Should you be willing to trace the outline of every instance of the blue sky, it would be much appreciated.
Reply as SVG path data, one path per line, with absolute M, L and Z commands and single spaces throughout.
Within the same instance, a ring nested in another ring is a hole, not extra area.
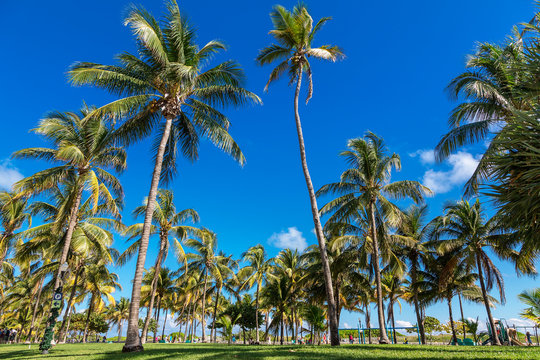
M 401 155 L 403 169 L 393 178 L 420 180 L 438 192 L 428 200 L 432 215 L 438 215 L 444 202 L 460 198 L 462 185 L 472 170 L 483 145 L 466 148 L 442 164 L 434 164 L 431 151 L 447 128 L 447 115 L 454 105 L 443 91 L 449 81 L 463 70 L 466 57 L 478 41 L 502 41 L 516 23 L 530 20 L 534 12 L 533 2 L 528 0 L 376 2 L 311 0 L 308 4 L 313 17 L 332 16 L 333 20 L 321 31 L 315 45 L 331 43 L 341 46 L 347 57 L 339 63 L 313 63 L 315 93 L 309 105 L 300 107 L 311 173 L 315 187 L 335 181 L 344 168 L 344 162 L 336 155 L 345 148 L 347 139 L 360 136 L 368 129 L 383 137 L 391 150 Z M 172 185 L 179 208 L 195 208 L 201 216 L 202 224 L 218 233 L 219 248 L 238 257 L 248 247 L 258 243 L 266 245 L 271 256 L 287 243 L 300 247 L 316 243 L 305 185 L 300 165 L 292 108 L 292 91 L 284 80 L 272 86 L 267 94 L 262 92 L 271 68 L 257 66 L 254 59 L 259 49 L 271 42 L 269 14 L 273 1 L 180 1 L 181 8 L 197 27 L 201 45 L 213 39 L 221 39 L 229 45 L 228 51 L 214 60 L 236 59 L 242 64 L 247 75 L 247 87 L 261 96 L 264 105 L 226 111 L 232 122 L 231 132 L 244 151 L 248 162 L 243 168 L 207 143 L 202 143 L 199 161 L 193 164 L 183 160 L 179 164 L 180 173 Z M 116 53 L 134 50 L 133 36 L 122 22 L 129 1 L 1 2 L 0 12 L 10 15 L 4 18 L 3 55 L 0 62 L 4 70 L 0 100 L 2 123 L 0 155 L 0 187 L 8 187 L 14 181 L 44 167 L 44 163 L 9 160 L 11 153 L 23 147 L 43 145 L 40 138 L 28 131 L 50 110 L 72 111 L 79 108 L 83 101 L 98 105 L 114 99 L 103 91 L 89 88 L 73 88 L 67 82 L 65 71 L 74 61 L 88 61 L 111 64 Z M 126 195 L 124 217 L 127 224 L 134 222 L 129 212 L 147 195 L 153 163 L 149 154 L 152 138 L 128 149 L 128 169 L 121 177 Z M 508 303 L 494 310 L 494 316 L 517 319 L 522 306 L 515 295 L 538 284 L 534 279 L 516 276 L 512 266 L 503 263 Z M 130 296 L 134 261 L 115 270 L 120 275 L 123 289 L 118 295 Z M 446 303 L 428 308 L 427 314 L 446 321 L 448 317 Z M 480 305 L 465 304 L 465 316 L 485 318 L 485 310 Z M 137 1 L 156 15 L 163 13 L 162 1 Z M 415 322 L 412 309 L 405 305 L 396 318 L 404 322 Z M 343 314 L 340 326 L 356 326 L 359 314 Z M 126 248 L 124 240 L 117 237 L 115 245 L 120 251 Z M 280 3 L 290 8 L 296 2 L 288 0 Z M 155 246 L 149 250 L 148 259 L 154 259 Z M 177 267 L 171 256 L 167 261 L 168 267 Z

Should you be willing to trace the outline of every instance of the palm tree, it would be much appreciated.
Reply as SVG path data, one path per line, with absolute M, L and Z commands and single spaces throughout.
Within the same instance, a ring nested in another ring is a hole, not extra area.
M 194 29 L 181 14 L 176 1 L 170 0 L 164 21 L 161 25 L 149 12 L 142 8 L 132 7 L 124 23 L 131 27 L 137 40 L 138 55 L 124 53 L 118 56 L 119 66 L 110 66 L 87 62 L 74 64 L 68 73 L 74 85 L 91 85 L 105 89 L 121 98 L 100 108 L 100 112 L 110 114 L 114 118 L 127 117 L 126 122 L 119 128 L 127 145 L 148 135 L 159 125 L 159 141 L 155 147 L 155 165 L 152 177 L 134 278 L 127 338 L 123 351 L 143 351 L 138 334 L 138 319 L 141 283 L 151 229 L 152 218 L 160 179 L 169 180 L 176 172 L 175 165 L 177 150 L 192 161 L 198 157 L 199 136 L 206 137 L 217 146 L 243 164 L 245 159 L 240 149 L 228 132 L 229 120 L 216 108 L 231 105 L 237 106 L 261 102 L 257 96 L 243 88 L 243 73 L 236 61 L 227 61 L 205 71 L 202 69 L 212 55 L 226 48 L 220 41 L 211 41 L 200 49 L 195 42 L 196 34 Z M 160 117 L 166 121 L 160 125 Z
M 527 78 L 522 72 L 525 55 L 523 51 L 523 38 L 517 34 L 502 46 L 489 43 L 479 43 L 476 53 L 468 57 L 466 65 L 466 71 L 452 80 L 447 89 L 453 99 L 458 99 L 462 101 L 450 114 L 449 123 L 451 130 L 440 141 L 435 150 L 436 157 L 440 160 L 444 160 L 459 147 L 486 139 L 496 125 L 503 127 L 495 133 L 495 140 L 498 134 L 505 132 L 504 128 L 513 118 L 513 110 L 527 110 L 531 109 L 531 103 L 522 93 L 524 82 Z M 489 145 L 471 178 L 466 185 L 466 193 L 470 195 L 477 191 L 479 181 L 487 179 L 489 172 L 488 164 L 492 156 L 496 154 L 496 147 Z
M 93 205 L 93 211 L 97 212 L 100 197 L 114 201 L 111 191 L 117 199 L 123 196 L 122 188 L 117 178 L 105 169 L 110 168 L 120 172 L 126 168 L 126 153 L 123 148 L 117 146 L 117 132 L 106 125 L 102 118 L 95 116 L 89 116 L 94 110 L 85 105 L 78 114 L 70 112 L 66 113 L 54 112 L 45 117 L 34 131 L 53 143 L 54 148 L 29 148 L 17 151 L 12 156 L 16 158 L 26 158 L 41 159 L 61 164 L 39 172 L 16 183 L 13 188 L 23 195 L 37 195 L 55 188 L 61 183 L 71 182 L 73 191 L 69 196 L 69 203 L 62 208 L 55 220 L 55 231 L 59 233 L 66 232 L 63 236 L 63 248 L 59 261 L 60 265 L 66 262 L 77 222 L 79 210 L 84 189 L 89 188 Z M 61 271 L 59 266 L 55 281 L 54 290 L 58 289 L 61 283 Z
M 398 228 L 397 234 L 393 235 L 399 242 L 400 251 L 408 263 L 408 273 L 410 277 L 410 288 L 422 344 L 426 344 L 425 333 L 418 296 L 418 290 L 416 286 L 418 279 L 418 273 L 429 251 L 429 236 L 433 226 L 432 222 L 427 224 L 425 219 L 428 213 L 428 205 L 420 206 L 413 205 L 404 211 L 403 218 Z
M 402 216 L 399 208 L 387 199 L 390 198 L 398 199 L 410 198 L 416 203 L 423 201 L 423 195 L 431 191 L 416 181 L 403 180 L 403 181 L 390 182 L 390 176 L 393 168 L 400 170 L 401 164 L 399 155 L 395 154 L 389 155 L 382 139 L 369 131 L 364 138 L 357 138 L 348 141 L 348 150 L 340 153 L 351 167 L 342 173 L 340 182 L 325 185 L 317 192 L 318 196 L 334 193 L 340 196 L 323 206 L 321 214 L 334 213 L 328 221 L 337 222 L 345 222 L 358 216 L 359 211 L 366 208 L 368 218 L 373 251 L 373 266 L 377 291 L 378 315 L 380 330 L 379 343 L 389 343 L 384 324 L 384 317 L 380 268 L 379 264 L 380 258 L 379 252 L 378 223 L 377 218 L 382 219 L 392 225 L 399 225 Z
M 2 270 L 3 264 L 6 257 L 13 246 L 13 242 L 15 233 L 26 221 L 31 225 L 31 216 L 27 211 L 27 199 L 16 196 L 16 193 L 4 191 L 0 191 L 0 220 L 3 230 L 0 234 L 0 271 Z
M 290 84 L 296 82 L 294 101 L 295 120 L 299 144 L 302 167 L 310 199 L 311 209 L 323 265 L 327 295 L 328 311 L 330 322 L 331 343 L 335 346 L 339 345 L 338 325 L 336 315 L 336 309 L 332 287 L 332 281 L 326 251 L 326 243 L 318 211 L 318 207 L 314 189 L 308 168 L 298 105 L 303 73 L 306 72 L 308 79 L 308 94 L 306 100 L 306 104 L 312 96 L 313 91 L 312 72 L 308 58 L 313 57 L 318 59 L 335 61 L 344 54 L 337 46 L 324 45 L 319 47 L 312 47 L 312 43 L 316 34 L 330 18 L 326 17 L 321 19 L 313 27 L 313 20 L 304 4 L 299 4 L 293 8 L 292 12 L 277 4 L 270 14 L 274 28 L 270 33 L 275 39 L 278 44 L 273 44 L 260 50 L 257 60 L 261 65 L 272 63 L 276 61 L 281 62 L 272 71 L 265 89 L 266 91 L 270 83 L 278 79 L 286 70 L 289 74 Z
M 447 205 L 444 209 L 445 215 L 440 218 L 434 233 L 434 238 L 448 237 L 440 241 L 438 252 L 443 253 L 453 252 L 470 268 L 476 268 L 484 303 L 491 328 L 495 330 L 495 324 L 491 312 L 488 293 L 495 283 L 498 288 L 501 302 L 505 302 L 504 283 L 502 275 L 490 258 L 487 249 L 492 250 L 495 254 L 504 259 L 515 259 L 517 253 L 505 243 L 503 235 L 505 229 L 501 226 L 497 217 L 487 219 L 482 208 L 478 199 L 472 204 L 464 199 L 454 204 Z M 495 337 L 494 345 L 500 345 L 499 339 Z
M 540 287 L 529 291 L 524 291 L 518 295 L 519 300 L 528 306 L 521 314 L 522 317 L 529 319 L 533 321 L 538 325 L 540 325 Z
M 162 307 L 162 303 L 166 301 L 166 298 L 176 291 L 174 273 L 166 267 L 162 267 L 158 270 L 152 268 L 147 272 L 143 278 L 142 294 L 149 298 L 153 296 L 157 296 L 157 307 L 154 313 L 154 317 L 159 327 L 159 320 Z M 147 314 L 147 319 L 151 318 L 151 311 L 149 307 Z M 157 327 L 154 332 L 154 342 L 156 342 Z M 143 328 L 143 333 L 140 337 L 146 337 L 146 334 Z M 157 276 L 154 275 L 158 272 Z
M 394 306 L 397 302 L 401 313 L 401 304 L 399 299 L 404 296 L 406 291 L 404 285 L 403 279 L 397 276 L 389 269 L 389 271 L 385 272 L 382 278 L 383 292 L 385 292 L 388 299 L 388 312 L 387 314 L 388 324 L 392 326 L 393 330 L 393 343 L 397 345 L 397 338 L 396 336 L 395 325 Z
M 314 332 L 319 345 L 320 343 L 320 332 L 324 331 L 326 328 L 325 320 L 326 316 L 324 309 L 323 309 L 316 305 L 311 304 L 306 306 L 303 310 L 303 315 L 306 322 L 310 325 L 311 339 L 313 345 L 314 343 L 314 336 L 313 338 Z
M 202 293 L 202 304 L 201 315 L 202 334 L 201 341 L 206 342 L 205 314 L 206 296 L 208 288 L 209 276 L 216 278 L 216 281 L 222 281 L 218 265 L 219 257 L 216 253 L 217 247 L 217 235 L 212 231 L 203 228 L 200 232 L 198 238 L 190 238 L 185 241 L 186 245 L 194 250 L 194 254 L 189 254 L 188 257 L 191 260 L 190 265 L 193 269 L 199 269 L 204 280 L 204 285 Z
M 272 268 L 271 260 L 266 258 L 266 252 L 263 245 L 258 244 L 258 245 L 251 247 L 241 255 L 244 261 L 248 262 L 248 265 L 243 268 L 239 271 L 238 276 L 241 279 L 245 279 L 240 289 L 250 289 L 256 283 L 255 307 L 256 309 L 256 314 L 255 318 L 256 324 L 256 343 L 260 343 L 259 334 L 259 325 L 258 321 L 259 313 L 259 296 L 261 287 L 266 280 Z
M 90 295 L 87 312 L 86 323 L 83 336 L 83 342 L 87 342 L 90 317 L 92 313 L 101 311 L 105 306 L 104 298 L 106 298 L 110 304 L 115 304 L 115 300 L 112 295 L 116 289 L 121 289 L 121 287 L 118 283 L 118 275 L 110 272 L 107 268 L 104 263 L 96 263 L 98 264 L 93 264 L 88 267 L 86 277 L 84 284 L 84 292 Z
M 119 301 L 117 301 L 115 305 L 111 304 L 111 307 L 108 316 L 112 323 L 118 327 L 118 343 L 122 342 L 121 335 L 122 337 L 122 329 L 124 321 L 128 319 L 129 313 L 129 299 L 125 298 L 126 297 L 121 297 Z
M 177 262 L 187 264 L 185 253 L 181 243 L 188 234 L 198 234 L 198 229 L 191 226 L 180 225 L 186 221 L 199 222 L 199 215 L 194 209 L 187 209 L 177 212 L 174 202 L 174 196 L 172 191 L 164 189 L 159 189 L 157 196 L 157 200 L 152 218 L 153 225 L 151 229 L 151 235 L 158 234 L 160 241 L 158 255 L 154 267 L 154 277 L 152 281 L 148 313 L 152 312 L 154 306 L 155 296 L 155 287 L 162 263 L 167 257 L 169 248 L 174 247 Z M 119 265 L 123 265 L 136 253 L 140 246 L 142 231 L 144 226 L 141 222 L 130 226 L 126 230 L 126 234 L 130 235 L 129 240 L 136 239 L 136 241 L 125 250 L 118 260 Z M 146 342 L 146 337 L 151 316 L 146 316 L 141 338 L 142 345 Z M 132 212 L 136 217 L 145 214 L 146 210 L 146 204 L 137 208 Z M 172 242 L 169 236 L 173 236 Z

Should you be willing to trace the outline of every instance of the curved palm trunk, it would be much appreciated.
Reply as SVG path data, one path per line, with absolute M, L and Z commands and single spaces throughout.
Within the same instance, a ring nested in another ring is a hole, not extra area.
M 458 294 L 459 305 L 460 309 L 461 317 L 463 332 L 463 338 L 465 341 L 466 337 L 466 328 L 464 320 L 464 316 L 462 304 L 461 295 L 459 292 Z
M 257 282 L 256 297 L 256 305 L 255 303 L 256 311 L 256 320 L 255 318 L 256 326 L 256 344 L 258 345 L 260 341 L 259 336 L 259 300 L 260 284 L 261 283 Z
M 39 307 L 40 299 L 43 288 L 43 284 L 44 280 L 43 277 L 40 281 L 40 282 L 34 305 L 33 310 L 30 328 L 27 337 L 28 341 L 32 341 L 31 336 L 35 325 L 35 321 L 37 316 L 37 312 Z
M 70 296 L 68 302 L 67 307 L 65 311 L 63 319 L 59 333 L 58 340 L 63 343 L 66 339 L 67 331 L 67 326 L 66 324 L 69 318 L 70 318 L 71 310 L 72 309 L 78 281 L 78 279 L 83 269 L 81 265 L 79 265 L 75 275 L 74 284 L 71 290 Z
M 488 300 L 486 288 L 484 282 L 484 278 L 482 268 L 481 260 L 479 252 L 477 251 L 476 255 L 478 275 L 479 275 L 479 280 L 481 287 L 482 295 L 488 318 L 492 331 L 493 338 L 492 345 L 496 345 L 500 346 L 501 344 L 497 334 L 495 325 L 489 304 L 489 300 Z
M 148 246 L 150 234 L 152 218 L 160 179 L 164 154 L 167 142 L 169 138 L 173 117 L 167 117 L 155 162 L 145 215 L 135 272 L 134 276 L 127 333 L 125 344 L 121 352 L 143 351 L 144 349 L 139 336 L 139 331 L 138 324 L 141 293 L 142 279 Z
M 376 228 L 375 213 L 374 204 L 372 200 L 369 205 L 372 238 L 373 242 L 373 263 L 375 275 L 377 295 L 377 305 L 379 325 L 379 344 L 388 344 L 389 340 L 387 335 L 385 326 L 383 301 L 381 280 L 379 262 L 379 254 L 377 234 Z
M 154 268 L 154 274 L 151 285 L 151 290 L 150 303 L 148 307 L 148 315 L 151 314 L 154 305 L 157 286 L 157 282 L 159 277 L 165 247 L 167 239 L 165 236 L 160 236 L 160 247 Z M 147 334 L 150 321 L 150 316 L 147 316 L 144 324 L 141 336 L 141 343 L 144 344 L 146 343 Z
M 311 179 L 308 168 L 304 141 L 298 105 L 299 96 L 301 87 L 303 66 L 300 65 L 294 99 L 294 104 L 295 120 L 299 144 L 302 167 L 309 195 L 315 230 L 318 241 L 325 282 L 330 333 L 331 343 L 332 346 L 340 346 L 337 317 L 336 314 L 336 309 L 330 269 L 326 247 L 326 240 L 324 236 L 319 214 L 318 207 L 313 185 Z
M 454 345 L 458 345 L 457 340 L 457 335 L 453 318 L 452 308 L 451 303 L 451 296 L 449 296 L 447 297 L 447 301 L 449 312 L 449 316 L 452 334 L 452 338 L 454 343 Z
M 205 335 L 205 305 L 207 288 L 208 274 L 208 268 L 206 268 L 205 271 L 205 275 L 204 290 L 202 298 L 202 310 L 201 317 L 202 315 L 201 322 L 202 327 L 201 329 L 202 333 L 202 337 L 201 340 L 204 344 L 206 342 Z
M 420 334 L 421 344 L 425 345 L 426 343 L 424 326 L 422 317 L 420 311 L 418 296 L 418 291 L 414 285 L 417 281 L 417 261 L 413 259 L 413 263 L 411 271 L 411 280 L 413 287 L 413 299 L 415 310 L 417 321 L 418 330 Z

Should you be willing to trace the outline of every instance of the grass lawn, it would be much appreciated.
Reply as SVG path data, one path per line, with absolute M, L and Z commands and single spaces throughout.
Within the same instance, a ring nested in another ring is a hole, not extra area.
M 282 359 L 305 360 L 353 359 L 378 360 L 390 359 L 394 360 L 403 359 L 484 359 L 488 360 L 503 359 L 540 359 L 540 348 L 514 347 L 461 347 L 439 346 L 397 345 L 345 345 L 338 348 L 332 348 L 328 346 L 250 346 L 236 345 L 232 346 L 209 344 L 147 344 L 143 353 L 121 354 L 122 344 L 93 344 L 67 344 L 59 345 L 52 349 L 50 354 L 43 356 L 39 354 L 38 345 L 33 345 L 29 351 L 28 345 L 0 345 L 0 359 L 56 359 L 61 360 L 120 359 L 160 359 L 184 359 L 188 360 L 205 359 L 211 360 L 232 359 Z

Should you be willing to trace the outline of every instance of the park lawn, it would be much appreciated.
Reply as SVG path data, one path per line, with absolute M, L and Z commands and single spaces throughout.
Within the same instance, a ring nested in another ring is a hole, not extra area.
M 183 359 L 190 360 L 205 359 L 210 360 L 233 359 L 262 359 L 323 360 L 340 359 L 391 360 L 405 359 L 409 360 L 424 359 L 483 359 L 487 360 L 504 359 L 540 359 L 540 347 L 461 347 L 439 346 L 397 345 L 346 345 L 334 348 L 327 346 L 250 346 L 236 345 L 232 346 L 211 344 L 146 344 L 144 352 L 125 354 L 121 353 L 122 344 L 108 344 L 92 343 L 90 344 L 63 344 L 55 347 L 50 354 L 44 356 L 39 354 L 38 345 L 32 345 L 30 350 L 27 345 L 0 345 L 0 359 L 46 359 L 69 360 L 112 359 L 133 359 L 137 360 L 156 359 Z

